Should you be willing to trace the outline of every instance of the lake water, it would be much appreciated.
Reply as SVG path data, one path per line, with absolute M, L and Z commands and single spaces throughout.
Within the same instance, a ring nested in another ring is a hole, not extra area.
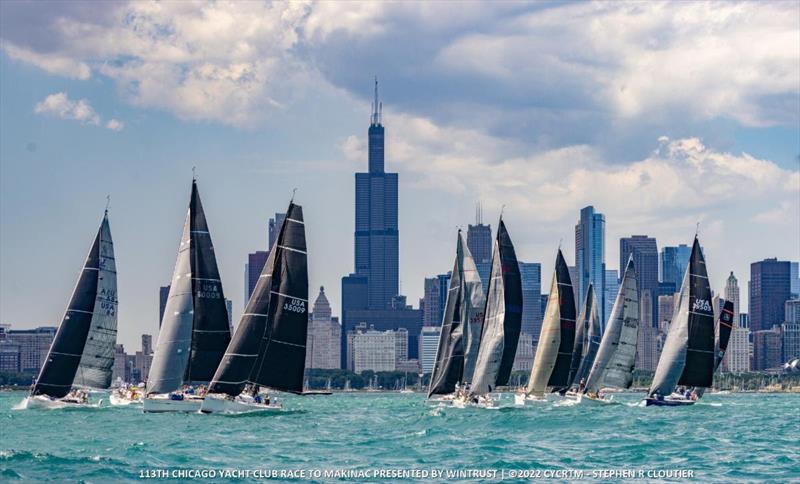
M 458 409 L 429 405 L 422 394 L 356 393 L 301 397 L 288 395 L 280 398 L 286 411 L 268 415 L 234 416 L 191 414 L 144 414 L 134 407 L 61 410 L 12 410 L 26 394 L 19 392 L 0 392 L 0 479 L 109 481 L 140 480 L 143 476 L 174 477 L 202 474 L 206 481 L 219 481 L 234 471 L 260 478 L 277 475 L 276 480 L 327 481 L 344 473 L 350 481 L 447 480 L 447 472 L 477 472 L 473 475 L 519 482 L 524 475 L 543 478 L 625 480 L 642 477 L 666 480 L 676 472 L 702 482 L 747 482 L 764 479 L 780 482 L 800 482 L 800 395 L 780 394 L 707 395 L 695 406 L 680 408 L 644 408 L 635 405 L 642 395 L 626 394 L 614 396 L 619 404 L 599 407 L 569 406 L 553 402 L 514 408 L 512 395 L 503 395 L 500 410 L 474 408 Z

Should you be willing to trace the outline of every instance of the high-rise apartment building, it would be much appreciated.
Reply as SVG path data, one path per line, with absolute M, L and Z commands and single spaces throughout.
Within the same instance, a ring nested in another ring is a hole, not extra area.
M 419 339 L 419 347 L 418 354 L 422 372 L 428 374 L 432 373 L 435 363 L 441 331 L 441 326 L 423 326 Z
M 572 281 L 577 306 L 582 305 L 589 285 L 593 285 L 598 305 L 601 326 L 605 326 L 607 315 L 605 309 L 605 272 L 606 268 L 605 259 L 605 218 L 603 214 L 596 213 L 593 206 L 586 206 L 580 212 L 580 219 L 575 228 L 575 259 L 577 278 Z

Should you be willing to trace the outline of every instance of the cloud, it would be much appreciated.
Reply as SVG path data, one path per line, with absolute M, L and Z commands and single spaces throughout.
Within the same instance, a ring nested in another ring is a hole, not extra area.
M 10 58 L 31 64 L 47 72 L 74 79 L 85 80 L 91 78 L 91 71 L 89 67 L 86 63 L 69 58 L 56 55 L 39 54 L 33 51 L 18 47 L 12 44 L 7 44 L 5 49 Z
M 106 124 L 106 128 L 107 128 L 114 131 L 121 131 L 123 130 L 125 126 L 124 122 L 111 118 Z
M 86 125 L 100 126 L 101 121 L 101 117 L 90 104 L 87 99 L 71 100 L 66 92 L 58 92 L 48 96 L 33 107 L 36 114 L 44 115 L 66 120 L 74 120 Z M 124 129 L 124 122 L 116 119 L 110 119 L 104 126 L 113 131 L 120 131 Z
M 36 104 L 34 108 L 34 113 L 53 116 L 61 119 L 78 121 L 84 124 L 98 125 L 100 121 L 100 117 L 91 106 L 86 99 L 82 99 L 75 101 L 69 99 L 68 95 L 64 92 L 59 92 L 48 96 L 42 101 Z

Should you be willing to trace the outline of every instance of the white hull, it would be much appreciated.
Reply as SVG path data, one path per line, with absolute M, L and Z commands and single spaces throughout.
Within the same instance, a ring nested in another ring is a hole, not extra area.
M 142 399 L 130 399 L 123 397 L 118 396 L 112 393 L 109 398 L 109 403 L 113 406 L 120 406 L 141 405 L 143 403 Z
M 514 395 L 514 401 L 515 405 L 519 406 L 523 406 L 527 403 L 543 403 L 547 401 L 546 398 L 531 395 L 527 395 L 523 393 L 519 393 Z
M 69 400 L 59 399 L 50 399 L 49 397 L 41 395 L 27 397 L 15 408 L 20 409 L 53 409 L 76 408 L 99 408 L 102 404 L 102 399 L 96 403 L 82 403 Z
M 170 412 L 177 413 L 191 413 L 199 411 L 203 402 L 203 398 L 194 396 L 185 396 L 183 400 L 172 400 L 166 395 L 159 395 L 145 398 L 143 402 L 143 411 L 147 413 L 166 413 Z
M 280 405 L 274 403 L 267 405 L 253 401 L 249 399 L 243 399 L 239 397 L 232 399 L 216 395 L 210 395 L 205 398 L 202 404 L 200 411 L 203 413 L 213 413 L 234 414 L 262 412 L 273 412 L 282 410 Z

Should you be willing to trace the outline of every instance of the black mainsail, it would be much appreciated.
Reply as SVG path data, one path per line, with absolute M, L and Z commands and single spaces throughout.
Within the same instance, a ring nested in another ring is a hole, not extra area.
M 248 383 L 260 385 L 287 392 L 302 393 L 308 319 L 307 310 L 308 292 L 307 255 L 303 214 L 301 206 L 290 203 L 285 220 L 235 333 L 211 382 L 208 393 L 223 393 L 233 396 L 239 395 Z
M 484 395 L 507 383 L 511 373 L 521 330 L 522 296 L 520 271 L 514 248 L 501 216 L 493 252 L 491 274 L 486 299 L 486 309 L 478 356 L 473 377 L 471 393 L 475 395 Z
M 450 280 L 435 363 L 431 376 L 428 394 L 428 398 L 435 394 L 442 395 L 453 393 L 456 385 L 462 380 L 464 365 L 464 328 L 462 324 L 461 311 L 463 263 L 464 247 L 462 241 L 461 231 L 459 230 L 457 240 L 456 255 Z
M 553 387 L 560 390 L 567 386 L 572 357 L 572 353 L 575 335 L 575 320 L 576 312 L 573 289 L 568 267 L 559 247 L 548 301 L 544 316 L 536 353 L 526 393 L 542 398 L 547 387 Z
M 230 330 L 227 309 L 210 234 L 195 179 L 193 180 L 190 201 L 157 345 L 147 383 L 147 394 L 172 392 L 180 388 L 184 383 L 197 382 L 209 382 L 230 340 Z
M 32 391 L 33 396 L 42 394 L 57 398 L 65 397 L 73 386 L 85 386 L 95 388 L 109 388 L 111 381 L 117 330 L 117 290 L 115 261 L 107 210 L 87 256 L 66 311 Z
M 670 395 L 678 385 L 697 387 L 711 387 L 715 362 L 715 343 L 714 320 L 711 302 L 711 291 L 704 257 L 697 237 L 695 237 L 689 263 L 683 281 L 675 313 L 669 328 L 669 332 L 648 395 L 652 397 L 658 395 L 664 397 Z

